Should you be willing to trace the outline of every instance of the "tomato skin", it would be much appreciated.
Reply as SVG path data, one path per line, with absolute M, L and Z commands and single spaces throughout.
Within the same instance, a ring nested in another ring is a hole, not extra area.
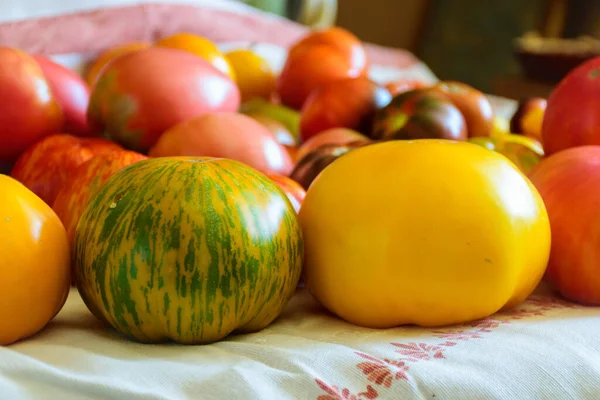
M 90 90 L 85 81 L 74 72 L 63 66 L 43 56 L 36 56 L 34 57 L 40 66 L 49 84 L 53 94 L 61 108 L 64 116 L 64 125 L 62 131 L 80 136 L 89 136 L 89 129 L 87 121 L 87 109 L 89 104 Z
M 130 42 L 110 48 L 99 54 L 89 65 L 86 70 L 85 80 L 92 89 L 95 85 L 104 68 L 114 60 L 120 56 L 144 49 L 149 48 L 152 44 L 144 42 Z
M 476 320 L 520 303 L 533 291 L 544 274 L 550 250 L 550 228 L 547 213 L 539 193 L 521 172 L 503 156 L 470 143 L 428 139 L 411 141 L 390 141 L 369 145 L 342 156 L 323 171 L 310 187 L 299 214 L 306 242 L 305 278 L 308 289 L 326 308 L 351 323 L 372 328 L 388 328 L 406 324 L 425 326 L 440 326 Z
M 43 137 L 56 133 L 63 127 L 63 114 L 40 67 L 34 58 L 18 50 L 7 47 L 0 47 L 0 98 L 3 102 L 0 112 L 0 163 L 13 163 L 25 149 Z
M 123 55 L 109 64 L 103 72 L 92 93 L 88 110 L 88 120 L 93 131 L 101 134 L 131 150 L 144 153 L 152 147 L 166 130 L 185 120 L 211 112 L 236 112 L 240 104 L 240 93 L 234 82 L 202 58 L 180 50 L 155 47 Z
M 341 145 L 358 141 L 370 142 L 369 138 L 353 130 L 344 128 L 332 128 L 324 131 L 312 137 L 303 143 L 298 149 L 295 156 L 295 160 L 300 160 L 306 156 L 309 153 L 321 146 L 327 144 L 332 144 Z
M 65 230 L 57 216 L 49 206 L 19 182 L 6 175 L 0 175 L 0 252 L 0 272 L 2 276 L 0 283 L 0 320 L 0 345 L 7 345 L 31 336 L 41 330 L 61 310 L 68 296 L 70 285 L 70 254 Z
M 78 138 L 74 136 L 65 134 L 58 134 L 49 136 L 29 147 L 19 158 L 11 170 L 11 176 L 22 183 L 31 190 L 50 206 L 54 203 L 56 196 L 64 183 L 71 179 L 78 167 L 96 154 L 107 152 L 121 151 L 122 149 L 119 145 L 101 138 Z
M 377 113 L 371 135 L 373 139 L 390 140 L 435 139 L 446 139 L 463 141 L 467 139 L 467 129 L 465 119 L 457 107 L 443 95 L 432 90 L 426 89 L 416 89 L 396 96 L 389 104 Z
M 440 92 L 452 102 L 457 107 L 464 117 L 467 129 L 467 133 L 468 137 L 487 137 L 491 136 L 493 129 L 494 113 L 491 105 L 488 99 L 483 93 L 467 84 L 461 82 L 451 81 L 444 81 L 433 86 L 433 89 Z
M 548 99 L 542 125 L 542 141 L 545 151 L 549 155 L 571 147 L 600 144 L 600 115 L 597 111 L 600 107 L 600 57 L 596 57 L 582 64 L 573 70 L 557 85 Z
M 368 135 L 371 130 L 374 117 L 377 111 L 389 104 L 391 96 L 387 90 L 376 83 L 364 77 L 359 77 L 334 81 L 316 89 L 306 101 L 302 110 L 300 126 L 303 142 L 325 130 L 333 128 L 346 128 L 355 130 Z
M 529 174 L 530 179 L 539 191 L 547 207 L 552 231 L 552 249 L 546 275 L 547 279 L 566 299 L 588 305 L 600 305 L 600 246 L 598 205 L 600 201 L 600 146 L 581 146 L 561 151 L 546 158 Z
M 284 192 L 292 204 L 296 212 L 298 213 L 301 207 L 303 201 L 306 195 L 306 191 L 304 189 L 300 184 L 288 177 L 283 175 L 277 174 L 268 174 L 267 176 Z
M 210 113 L 199 117 L 191 119 L 177 125 L 165 132 L 148 154 L 152 157 L 193 156 L 228 158 L 242 162 L 266 174 L 273 173 L 287 175 L 291 170 L 293 166 L 290 156 L 286 150 L 268 129 L 250 117 L 235 113 Z

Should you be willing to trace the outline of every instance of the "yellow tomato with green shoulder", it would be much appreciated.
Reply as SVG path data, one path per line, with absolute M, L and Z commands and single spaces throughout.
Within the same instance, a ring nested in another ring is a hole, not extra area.
M 473 321 L 519 304 L 530 295 L 544 275 L 550 252 L 550 227 L 546 210 L 538 191 L 517 167 L 500 154 L 470 143 L 430 139 L 410 141 L 390 141 L 359 148 L 339 158 L 319 175 L 308 191 L 299 214 L 305 239 L 306 260 L 305 265 L 306 286 L 322 305 L 345 320 L 358 325 L 375 328 L 387 328 L 408 324 L 432 327 Z

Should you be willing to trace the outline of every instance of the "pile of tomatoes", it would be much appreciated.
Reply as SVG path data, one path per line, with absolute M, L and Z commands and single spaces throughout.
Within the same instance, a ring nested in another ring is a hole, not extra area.
M 567 298 L 589 304 L 600 304 L 600 260 L 595 223 L 600 217 L 600 126 L 596 107 L 600 102 L 600 60 L 594 60 L 573 71 L 549 98 L 524 101 L 510 123 L 495 116 L 487 96 L 467 84 L 451 81 L 434 84 L 402 80 L 383 85 L 371 80 L 368 52 L 360 40 L 341 28 L 312 32 L 292 46 L 282 71 L 278 73 L 252 48 L 223 52 L 206 38 L 181 32 L 152 43 L 130 43 L 105 51 L 92 61 L 83 78 L 45 57 L 29 55 L 8 47 L 0 48 L 0 98 L 9 100 L 0 112 L 0 166 L 10 177 L 0 176 L 1 209 L 0 272 L 3 276 L 0 316 L 14 318 L 14 328 L 0 334 L 0 343 L 8 343 L 37 332 L 62 308 L 71 283 L 68 256 L 79 217 L 100 186 L 113 174 L 130 164 L 152 157 L 203 156 L 236 159 L 268 175 L 283 190 L 300 216 L 306 243 L 305 283 L 323 305 L 347 320 L 360 325 L 386 327 L 406 323 L 441 325 L 481 318 L 525 300 L 545 275 Z M 27 314 L 13 304 L 47 304 Z M 26 291 L 19 282 L 31 282 Z

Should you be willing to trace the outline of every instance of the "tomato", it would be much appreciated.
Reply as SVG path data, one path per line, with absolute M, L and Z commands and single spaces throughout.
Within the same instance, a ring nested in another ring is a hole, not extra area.
M 265 116 L 261 114 L 255 114 L 249 113 L 248 116 L 260 123 L 264 126 L 273 134 L 277 141 L 279 143 L 285 146 L 298 146 L 298 138 L 294 136 L 286 126 L 280 122 L 274 119 Z
M 600 214 L 597 209 L 600 202 L 600 146 L 581 146 L 557 152 L 544 160 L 529 174 L 530 178 L 542 196 L 548 211 L 552 234 L 552 248 L 546 276 L 547 280 L 567 299 L 589 305 L 600 305 L 600 237 L 597 230 L 600 225 Z
M 0 109 L 0 163 L 13 163 L 25 149 L 40 139 L 51 134 L 56 133 L 60 130 L 63 124 L 63 115 L 59 105 L 53 95 L 49 84 L 45 78 L 42 70 L 34 58 L 18 50 L 6 47 L 0 47 L 0 99 L 2 103 Z
M 308 153 L 300 159 L 290 174 L 290 178 L 299 183 L 303 188 L 307 190 L 320 173 L 331 164 L 344 155 L 360 147 L 370 144 L 370 142 L 361 140 L 342 144 L 325 144 L 318 147 Z
M 389 104 L 391 96 L 387 90 L 365 77 L 358 77 L 333 81 L 315 90 L 304 104 L 301 115 L 300 129 L 303 141 L 307 140 L 321 132 L 331 128 L 349 128 L 367 134 L 371 132 L 374 116 L 377 111 Z
M 353 130 L 344 128 L 332 128 L 324 131 L 314 136 L 302 143 L 296 154 L 296 160 L 300 160 L 315 149 L 323 145 L 328 144 L 341 145 L 353 142 L 362 141 L 367 142 L 371 140 L 369 138 Z
M 89 104 L 90 90 L 87 84 L 73 71 L 42 56 L 34 56 L 42 70 L 54 96 L 60 106 L 64 116 L 64 125 L 62 131 L 80 136 L 89 136 L 89 130 L 86 113 Z
M 303 38 L 292 47 L 289 52 L 289 57 L 292 58 L 297 54 L 308 48 L 319 46 L 326 46 L 342 56 L 352 68 L 353 75 L 362 75 L 366 74 L 369 66 L 369 60 L 365 48 L 359 38 L 343 28 L 337 27 L 334 27 L 312 32 Z
M 61 310 L 68 296 L 70 285 L 70 254 L 65 230 L 57 216 L 50 207 L 19 182 L 5 175 L 0 175 L 0 252 L 0 293 L 0 321 L 0 345 L 6 345 L 31 336 L 40 331 Z
M 63 184 L 71 179 L 78 167 L 96 154 L 123 150 L 118 144 L 99 138 L 79 138 L 64 134 L 50 135 L 30 147 L 21 155 L 13 167 L 10 175 L 25 185 L 49 205 L 51 206 Z
M 234 82 L 201 58 L 179 50 L 156 47 L 131 53 L 120 57 L 107 66 L 93 90 L 88 111 L 88 119 L 92 129 L 132 150 L 144 152 L 154 145 L 160 136 L 167 130 L 178 123 L 209 112 L 220 111 L 237 111 L 240 104 L 239 90 Z
M 550 251 L 550 227 L 547 213 L 539 193 L 525 176 L 503 156 L 470 143 L 426 139 L 411 141 L 389 141 L 362 147 L 342 156 L 323 171 L 310 187 L 299 214 L 305 239 L 305 280 L 307 288 L 324 307 L 351 323 L 372 328 L 389 328 L 401 325 L 440 326 L 476 320 L 519 304 L 534 290 L 544 274 Z
M 86 68 L 85 79 L 90 87 L 94 87 L 102 71 L 107 65 L 120 56 L 150 47 L 150 44 L 145 42 L 130 42 L 110 48 L 106 50 L 97 56 L 91 64 Z
M 512 133 L 519 134 L 533 138 L 541 142 L 542 138 L 541 133 L 544 114 L 547 106 L 547 100 L 542 98 L 533 97 L 520 101 L 517 109 L 510 121 L 510 130 Z
M 160 39 L 155 45 L 158 47 L 162 47 L 181 50 L 185 51 L 200 57 L 212 64 L 215 68 L 233 80 L 236 79 L 235 71 L 229 61 L 213 42 L 203 37 L 188 33 L 179 33 Z
M 301 206 L 306 194 L 306 192 L 302 186 L 298 183 L 290 178 L 286 176 L 278 174 L 269 174 L 268 176 L 272 181 L 276 183 L 279 188 L 284 192 L 292 204 L 296 212 L 299 212 Z
M 392 140 L 421 139 L 434 138 L 456 140 L 467 140 L 466 122 L 460 111 L 444 96 L 434 91 L 426 89 L 417 89 L 402 94 L 396 97 L 385 107 L 377 113 L 371 137 L 375 139 Z
M 292 163 L 289 155 L 283 146 L 279 144 L 271 132 L 255 120 L 245 115 L 234 113 L 210 113 L 181 123 L 164 133 L 157 143 L 149 152 L 150 157 L 183 156 L 200 156 L 226 158 L 236 160 L 244 163 L 267 174 L 272 173 L 287 175 L 292 170 Z
M 294 109 L 301 109 L 312 92 L 323 85 L 340 79 L 357 77 L 361 75 L 349 62 L 343 55 L 326 45 L 315 45 L 297 50 L 293 55 L 289 55 L 277 82 L 277 91 L 283 104 Z
M 274 72 L 269 63 L 264 59 L 252 51 L 244 49 L 238 49 L 225 54 L 225 56 L 232 68 L 236 77 L 236 81 L 241 93 L 242 102 L 248 101 L 254 98 L 261 98 L 269 100 L 275 91 L 276 85 L 276 77 Z
M 542 140 L 546 153 L 549 155 L 568 148 L 586 145 L 600 145 L 600 115 L 597 111 L 600 107 L 600 57 L 596 57 L 582 64 L 570 72 L 554 89 L 548 100 L 542 123 Z
M 488 99 L 483 93 L 468 85 L 460 82 L 444 81 L 433 86 L 433 89 L 438 91 L 445 95 L 459 110 L 465 119 L 467 130 L 468 137 L 488 137 L 492 134 L 494 118 L 494 113 L 491 105 Z
M 541 144 L 532 138 L 514 134 L 505 134 L 492 137 L 475 137 L 468 140 L 472 143 L 477 144 L 504 155 L 516 165 L 523 173 L 527 174 L 543 159 L 545 154 Z

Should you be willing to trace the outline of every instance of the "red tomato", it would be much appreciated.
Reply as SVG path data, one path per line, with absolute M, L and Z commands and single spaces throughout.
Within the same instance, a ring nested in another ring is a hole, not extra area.
M 174 49 L 153 47 L 124 55 L 111 62 L 103 71 L 92 93 L 88 113 L 90 124 L 94 132 L 104 132 L 110 138 L 130 149 L 144 152 L 154 145 L 163 132 L 181 122 L 210 112 L 221 111 L 237 111 L 240 104 L 240 93 L 235 83 L 205 60 L 187 52 Z
M 326 130 L 312 137 L 302 144 L 296 153 L 295 160 L 300 160 L 309 153 L 321 146 L 330 144 L 333 145 L 342 145 L 353 142 L 361 141 L 368 142 L 370 139 L 356 131 L 344 128 L 335 128 Z
M 529 175 L 531 180 L 542 196 L 549 216 L 552 238 L 551 252 L 546 274 L 547 280 L 557 288 L 563 296 L 571 300 L 590 305 L 600 305 L 600 237 L 598 229 L 600 225 L 600 214 L 597 209 L 600 202 L 600 146 L 583 146 L 559 152 L 540 162 Z
M 305 101 L 315 89 L 327 83 L 340 79 L 356 77 L 361 75 L 340 52 L 335 51 L 331 46 L 324 45 L 304 46 L 295 52 L 293 56 L 289 56 L 285 65 L 278 79 L 277 88 L 280 97 L 283 104 L 295 109 L 301 109 Z
M 79 138 L 64 134 L 57 134 L 45 138 L 27 149 L 18 159 L 11 172 L 11 176 L 22 183 L 48 204 L 52 206 L 58 192 L 64 183 L 71 179 L 79 166 L 97 154 L 107 152 L 122 151 L 121 147 L 114 143 L 100 138 Z
M 377 111 L 389 104 L 391 96 L 387 90 L 367 78 L 360 77 L 333 81 L 315 90 L 304 104 L 301 116 L 300 128 L 303 141 L 307 140 L 321 132 L 333 128 L 349 128 L 367 134 L 372 131 L 373 119 Z
M 289 56 L 292 57 L 303 49 L 315 46 L 322 45 L 330 46 L 334 50 L 342 55 L 349 63 L 352 68 L 354 73 L 361 75 L 367 72 L 369 61 L 366 51 L 361 41 L 354 35 L 350 32 L 340 27 L 334 27 L 323 30 L 312 32 L 297 43 L 290 49 Z
M 62 186 L 55 199 L 52 207 L 62 222 L 65 227 L 70 244 L 72 245 L 78 221 L 89 202 L 99 188 L 115 173 L 126 166 L 142 160 L 147 159 L 147 157 L 139 153 L 124 150 L 98 154 L 80 165 Z
M 73 71 L 42 56 L 34 56 L 40 66 L 49 84 L 53 94 L 61 108 L 64 116 L 64 124 L 63 131 L 80 136 L 89 136 L 89 129 L 86 114 L 89 102 L 90 94 L 90 89 L 83 79 Z
M 306 192 L 302 186 L 298 183 L 290 178 L 289 177 L 277 174 L 269 174 L 268 177 L 277 184 L 280 189 L 284 192 L 292 204 L 296 212 L 298 213 L 301 207 L 301 205 L 306 195 Z
M 159 140 L 149 153 L 151 157 L 180 156 L 202 156 L 228 158 L 242 162 L 267 174 L 272 173 L 287 175 L 292 169 L 292 161 L 286 149 L 279 143 L 268 129 L 250 117 L 241 114 L 231 113 L 210 113 L 178 124 L 163 134 Z
M 0 99 L 2 103 L 0 107 L 0 163 L 13 163 L 24 150 L 43 137 L 58 132 L 63 124 L 63 115 L 59 106 L 54 97 L 41 69 L 34 58 L 18 50 L 6 47 L 0 47 Z
M 571 71 L 554 90 L 548 100 L 542 126 L 542 141 L 545 151 L 549 155 L 571 147 L 586 145 L 596 145 L 600 144 L 600 92 L 600 57 L 596 57 Z

